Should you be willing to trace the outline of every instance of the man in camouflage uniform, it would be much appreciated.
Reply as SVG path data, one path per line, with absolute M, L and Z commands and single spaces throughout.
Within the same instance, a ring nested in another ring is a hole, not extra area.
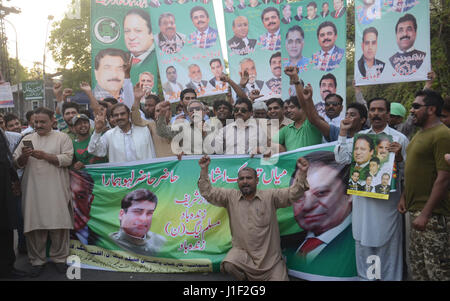
M 399 211 L 403 213 L 407 210 L 411 213 L 411 226 L 409 254 L 410 258 L 410 268 L 413 280 L 432 281 L 450 281 L 450 254 L 448 249 L 450 238 L 450 198 L 448 188 L 450 184 L 450 166 L 446 164 L 444 156 L 450 149 L 450 129 L 440 122 L 439 118 L 443 104 L 443 98 L 437 93 L 430 90 L 424 90 L 417 93 L 410 111 L 415 125 L 422 128 L 412 139 L 407 149 L 407 156 L 405 168 L 405 190 L 398 207 Z

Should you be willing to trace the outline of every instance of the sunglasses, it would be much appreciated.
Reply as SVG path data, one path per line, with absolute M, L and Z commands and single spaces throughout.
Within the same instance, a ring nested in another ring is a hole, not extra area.
M 234 108 L 234 113 L 238 113 L 239 111 L 245 114 L 246 113 L 248 112 L 248 109 L 244 108 Z
M 415 110 L 417 110 L 421 108 L 421 107 L 425 107 L 430 105 L 424 104 L 424 105 L 416 103 L 414 103 L 410 106 Z

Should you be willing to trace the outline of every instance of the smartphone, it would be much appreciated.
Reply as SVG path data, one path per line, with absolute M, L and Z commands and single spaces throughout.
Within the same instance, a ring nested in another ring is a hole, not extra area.
M 33 144 L 31 140 L 24 140 L 23 142 L 24 146 L 29 148 L 34 149 Z

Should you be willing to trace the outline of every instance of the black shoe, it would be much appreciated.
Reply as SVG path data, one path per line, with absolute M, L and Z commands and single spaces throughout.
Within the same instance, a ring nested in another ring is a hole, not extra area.
M 27 254 L 27 250 L 26 245 L 19 245 L 18 250 L 19 254 L 25 255 Z
M 31 270 L 30 268 L 29 276 L 33 278 L 35 278 L 39 277 L 42 273 L 44 269 L 44 265 L 38 265 L 36 266 L 32 266 Z
M 68 268 L 66 264 L 64 263 L 55 263 L 55 266 L 58 273 L 62 274 L 66 274 L 67 268 Z
M 0 274 L 0 278 L 5 279 L 20 279 L 24 278 L 28 276 L 28 273 L 24 272 L 25 271 L 18 270 L 14 268 L 10 271 L 10 272 L 2 274 Z

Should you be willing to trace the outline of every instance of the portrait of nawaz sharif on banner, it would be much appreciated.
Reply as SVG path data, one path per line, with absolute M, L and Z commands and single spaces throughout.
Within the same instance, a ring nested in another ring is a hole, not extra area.
M 384 135 L 359 134 L 355 135 L 349 181 L 347 193 L 357 195 L 383 199 L 388 199 L 391 188 L 391 182 L 393 178 L 393 174 L 395 154 L 388 151 L 390 143 L 393 141 L 392 136 Z

